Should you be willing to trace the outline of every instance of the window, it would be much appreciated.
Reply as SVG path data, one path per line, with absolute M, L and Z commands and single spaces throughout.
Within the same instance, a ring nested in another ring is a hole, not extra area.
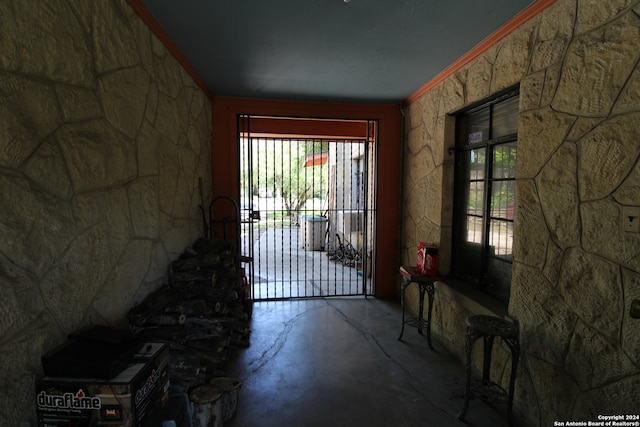
M 456 118 L 455 174 L 452 261 L 452 274 L 469 281 L 487 293 L 503 301 L 508 301 L 511 281 L 513 226 L 517 148 L 517 127 L 519 108 L 518 90 L 512 90 L 482 104 L 460 113 Z

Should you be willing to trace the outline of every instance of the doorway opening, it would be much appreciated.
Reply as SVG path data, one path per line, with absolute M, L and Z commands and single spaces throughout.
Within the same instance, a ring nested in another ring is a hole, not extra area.
M 247 254 L 252 261 L 247 268 L 252 297 L 256 301 L 297 298 L 367 295 L 374 295 L 376 199 L 376 155 L 377 122 L 372 120 L 343 120 L 309 119 L 239 115 L 238 130 L 241 236 L 241 253 Z

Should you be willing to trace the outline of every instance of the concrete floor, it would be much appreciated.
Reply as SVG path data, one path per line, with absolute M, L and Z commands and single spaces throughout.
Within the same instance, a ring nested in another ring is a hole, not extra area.
M 465 426 L 456 417 L 463 403 L 464 367 L 434 340 L 434 351 L 428 348 L 426 336 L 420 336 L 415 328 L 407 327 L 402 341 L 397 340 L 401 324 L 401 307 L 396 301 L 357 297 L 260 302 L 255 303 L 250 348 L 237 351 L 228 373 L 243 380 L 236 417 L 224 425 L 232 427 L 275 427 L 404 426 Z M 506 424 L 504 404 L 492 407 L 479 400 L 472 400 L 467 415 L 466 426 L 498 426 Z
M 255 276 L 252 281 L 252 295 L 255 300 L 307 297 L 318 297 L 342 295 L 363 295 L 366 288 L 366 294 L 372 294 L 371 281 L 363 278 L 355 268 L 346 266 L 338 261 L 333 261 L 329 259 L 326 252 L 322 250 L 304 250 L 300 243 L 300 229 L 295 227 L 291 228 L 269 228 L 258 233 L 255 239 L 254 246 L 253 269 Z M 246 247 L 249 233 L 243 234 Z M 244 253 L 249 253 L 247 248 Z

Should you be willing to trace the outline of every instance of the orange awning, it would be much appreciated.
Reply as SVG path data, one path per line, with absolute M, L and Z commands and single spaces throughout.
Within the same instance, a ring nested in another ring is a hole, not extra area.
M 315 153 L 307 155 L 305 160 L 304 167 L 308 167 L 322 165 L 326 164 L 326 163 L 328 159 L 328 151 L 324 151 L 324 152 Z

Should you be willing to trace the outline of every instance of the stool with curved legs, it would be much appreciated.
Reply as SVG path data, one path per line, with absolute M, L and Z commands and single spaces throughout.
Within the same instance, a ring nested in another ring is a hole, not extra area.
M 466 382 L 464 396 L 464 405 L 458 416 L 462 421 L 467 413 L 470 397 L 475 396 L 482 400 L 493 403 L 507 403 L 507 414 L 508 424 L 511 425 L 513 400 L 516 373 L 520 351 L 518 337 L 519 331 L 517 325 L 495 316 L 481 315 L 473 315 L 466 318 L 467 328 L 465 339 L 465 351 L 466 359 L 465 363 L 466 377 Z M 511 373 L 508 393 L 498 385 L 490 380 L 491 355 L 495 337 L 500 337 L 511 351 Z M 471 360 L 473 345 L 479 338 L 483 338 L 484 344 L 483 371 L 482 380 L 471 382 Z

